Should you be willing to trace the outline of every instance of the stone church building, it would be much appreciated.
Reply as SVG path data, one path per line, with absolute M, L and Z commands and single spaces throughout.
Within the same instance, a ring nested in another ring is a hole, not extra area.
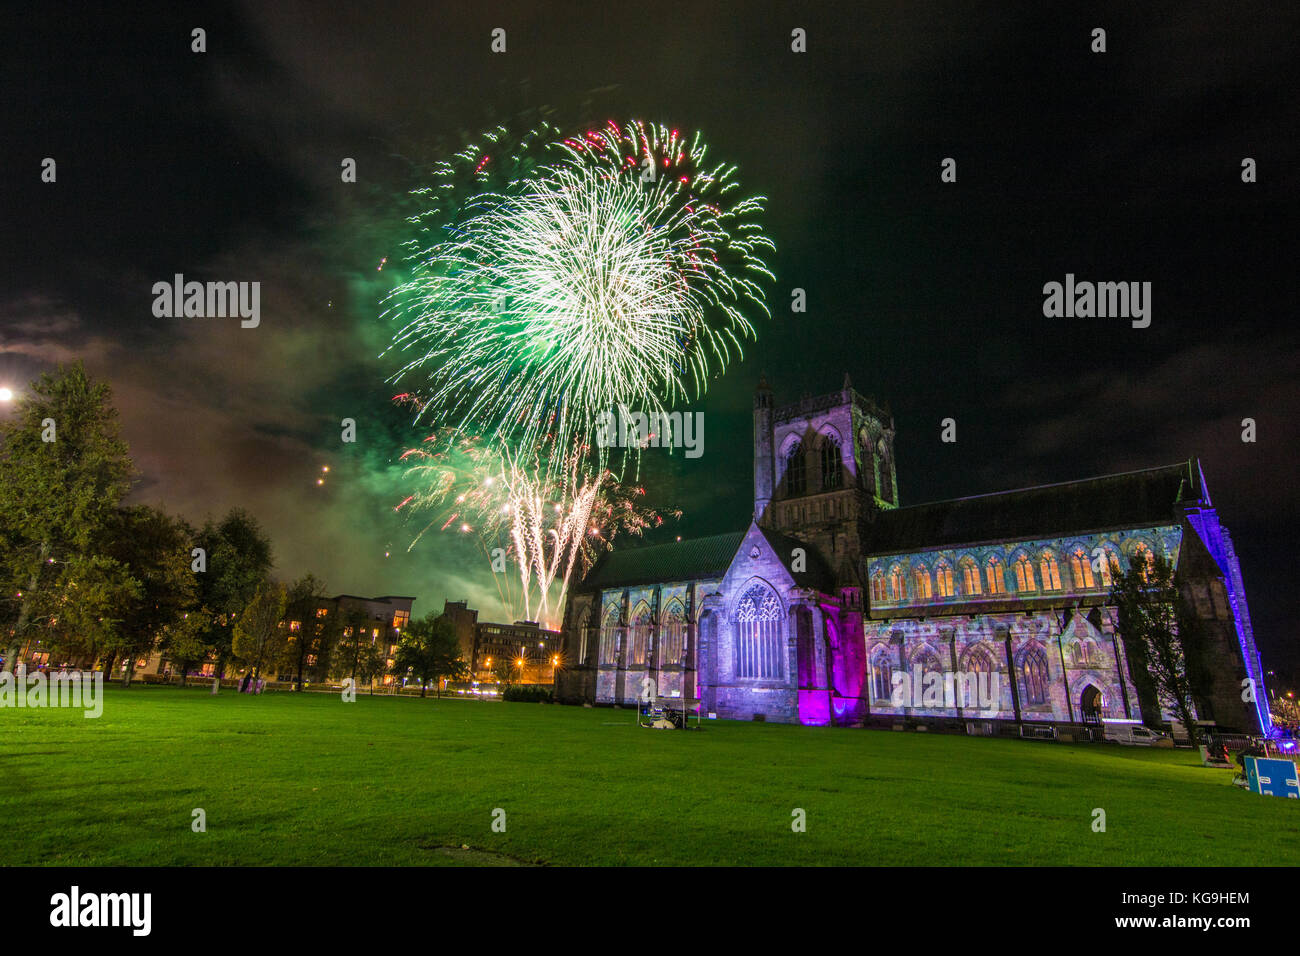
M 843 390 L 778 407 L 765 380 L 754 395 L 754 516 L 748 528 L 730 534 L 608 552 L 574 590 L 564 612 L 565 661 L 556 684 L 560 700 L 629 705 L 647 693 L 701 699 L 703 710 L 717 718 L 845 725 L 941 726 L 978 723 L 980 733 L 1004 726 L 1095 724 L 1102 719 L 1162 723 L 1164 715 L 1144 674 L 1135 676 L 1109 600 L 1111 561 L 1125 569 L 1158 553 L 1174 561 L 1200 627 L 1198 716 L 1223 728 L 1258 734 L 1270 721 L 1239 564 L 1228 531 L 1220 524 L 1198 462 L 911 506 L 900 503 L 894 455 L 895 425 L 888 411 L 854 390 L 846 376 Z M 952 674 L 982 683 L 989 693 L 975 699 L 971 682 L 954 692 Z M 1245 680 L 1253 680 L 1254 700 L 1242 700 Z M 921 694 L 922 684 L 944 692 Z

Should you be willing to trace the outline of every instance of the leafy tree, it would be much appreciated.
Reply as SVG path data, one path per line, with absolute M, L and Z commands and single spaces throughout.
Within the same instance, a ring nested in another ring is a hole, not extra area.
M 128 569 L 139 586 L 139 595 L 123 604 L 117 616 L 121 621 L 107 641 L 107 648 L 126 659 L 123 684 L 129 686 L 137 659 L 151 653 L 168 628 L 179 625 L 187 613 L 196 610 L 194 577 L 190 568 L 189 542 L 193 539 L 184 522 L 150 506 L 131 506 L 119 510 L 105 532 L 104 551 Z
M 196 536 L 195 545 L 204 549 L 206 556 L 206 571 L 195 575 L 198 588 L 197 600 L 210 612 L 204 619 L 203 639 L 216 659 L 218 677 L 223 675 L 226 663 L 232 655 L 233 625 L 274 567 L 270 540 L 256 520 L 245 510 L 234 508 L 218 523 L 209 518 Z
M 374 692 L 374 681 L 383 675 L 386 669 L 386 661 L 382 650 L 372 642 L 362 648 L 357 660 L 355 672 L 355 679 L 359 682 L 365 682 L 369 684 L 371 696 Z
M 514 657 L 507 655 L 500 655 L 492 658 L 490 672 L 497 682 L 508 685 L 513 683 L 518 671 Z
M 165 627 L 160 642 L 160 649 L 180 671 L 180 686 L 186 686 L 189 670 L 207 659 L 210 647 L 203 638 L 211 615 L 207 608 L 201 608 L 195 611 L 184 614 L 181 619 Z
M 1172 563 L 1158 554 L 1148 564 L 1136 563 L 1126 573 L 1112 563 L 1112 584 L 1110 599 L 1118 608 L 1117 628 L 1133 657 L 1135 685 L 1154 699 L 1157 714 L 1162 704 L 1170 708 L 1189 735 L 1193 748 L 1199 744 L 1199 732 L 1194 719 L 1194 684 L 1188 669 L 1186 645 L 1194 644 L 1198 632 L 1196 619 L 1182 592 Z
M 468 667 L 460 655 L 460 647 L 454 627 L 448 618 L 431 614 L 425 618 L 410 622 L 399 643 L 394 658 L 394 673 L 400 675 L 412 674 L 422 681 L 421 697 L 426 696 L 427 686 L 431 681 L 439 685 L 439 696 L 441 678 L 454 679 L 467 673 Z
M 278 660 L 288 639 L 283 622 L 287 601 L 287 594 L 283 586 L 273 582 L 264 582 L 255 592 L 252 599 L 234 624 L 232 646 L 233 655 L 248 665 L 254 677 L 259 676 L 262 667 Z
M 53 659 L 88 666 L 106 656 L 120 644 L 120 630 L 126 608 L 144 596 L 144 588 L 123 562 L 105 555 L 78 555 L 61 567 L 56 586 L 44 590 L 38 597 L 35 617 L 48 623 L 45 641 Z
M 126 444 L 122 442 L 108 384 L 92 382 L 80 363 L 43 374 L 19 402 L 12 415 L 0 421 L 0 595 L 0 635 L 7 637 L 3 667 L 11 670 L 30 629 L 49 625 L 39 619 L 38 607 L 50 608 L 61 586 L 60 567 L 92 553 L 92 547 L 130 487 L 133 471 Z
M 331 658 L 331 677 L 350 677 L 355 681 L 359 680 L 362 659 L 366 656 L 366 648 L 374 648 L 376 658 L 382 663 L 382 656 L 374 645 L 374 638 L 371 632 L 371 622 L 362 608 L 345 606 L 340 609 L 338 622 L 340 633 L 335 653 Z
M 316 674 L 328 673 L 330 659 L 342 632 L 338 616 L 328 604 L 324 582 L 309 573 L 293 583 L 288 590 L 286 620 L 297 625 L 289 630 L 284 661 L 295 674 L 296 688 L 301 691 L 306 670 L 310 666 Z M 316 663 L 308 665 L 313 657 Z

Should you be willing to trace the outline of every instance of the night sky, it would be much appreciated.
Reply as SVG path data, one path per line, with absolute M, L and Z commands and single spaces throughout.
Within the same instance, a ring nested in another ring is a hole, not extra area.
M 417 595 L 417 614 L 466 597 L 490 620 L 503 617 L 484 557 L 455 535 L 429 537 L 407 553 L 413 530 L 392 512 L 403 493 L 393 457 L 419 436 L 395 408 L 378 298 L 401 278 L 399 200 L 447 146 L 500 120 L 543 108 L 562 127 L 636 117 L 704 132 L 714 158 L 736 163 L 746 191 L 769 197 L 765 226 L 776 243 L 771 321 L 697 407 L 707 413 L 704 457 L 649 460 L 643 477 L 655 504 L 687 512 L 662 534 L 694 536 L 742 528 L 752 511 L 751 391 L 764 370 L 780 402 L 838 389 L 848 371 L 856 388 L 891 406 L 896 419 L 898 481 L 904 505 L 1201 458 L 1213 500 L 1236 541 L 1266 668 L 1294 667 L 1295 542 L 1300 535 L 1300 500 L 1294 492 L 1300 361 L 1296 326 L 1297 102 L 1300 8 L 1286 3 L 985 4 L 904 2 L 827 4 L 337 4 L 250 3 L 246 6 L 121 11 L 40 4 L 9 14 L 1 35 L 6 153 L 0 191 L 0 384 L 22 385 L 55 363 L 79 358 L 111 384 L 141 479 L 133 498 L 201 519 L 246 506 L 271 532 L 281 578 L 315 570 L 335 593 Z M 262 282 L 262 326 L 242 330 L 237 319 L 155 319 L 151 286 L 180 272 L 188 279 Z M 1045 319 L 1042 286 L 1072 273 L 1086 280 L 1152 282 L 1152 326 L 1136 330 L 1124 319 Z M 340 418 L 358 420 L 358 443 L 340 444 Z M 359 183 L 340 182 L 341 158 L 357 159 Z M 957 419 L 958 442 L 940 443 L 940 419 Z M 58 183 L 40 182 L 41 159 L 57 159 Z M 792 28 L 807 30 L 808 53 L 790 52 Z M 207 29 L 207 53 L 190 52 L 192 28 Z M 957 183 L 940 182 L 942 158 L 957 159 Z M 806 289 L 808 312 L 790 313 L 792 288 Z M 1241 182 L 1242 158 L 1258 161 L 1258 183 Z M 1092 28 L 1107 30 L 1107 53 L 1090 52 Z M 507 53 L 489 51 L 495 27 L 507 30 Z M 1245 417 L 1257 421 L 1258 442 L 1240 440 Z

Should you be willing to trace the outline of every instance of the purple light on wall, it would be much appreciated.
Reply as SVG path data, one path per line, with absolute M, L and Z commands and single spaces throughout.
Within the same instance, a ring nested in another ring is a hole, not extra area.
M 831 724 L 829 701 L 829 696 L 826 690 L 800 690 L 798 694 L 799 708 L 799 723 L 810 726 L 826 726 Z

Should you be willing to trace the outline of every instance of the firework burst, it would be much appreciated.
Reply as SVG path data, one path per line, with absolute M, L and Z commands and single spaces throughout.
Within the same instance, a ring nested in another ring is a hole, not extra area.
M 656 412 L 702 393 L 711 374 L 722 371 L 754 331 L 745 311 L 766 311 L 759 279 L 770 276 L 760 256 L 773 246 L 752 219 L 762 208 L 762 199 L 736 199 L 732 168 L 706 166 L 698 137 L 691 145 L 661 127 L 610 127 L 553 145 L 549 165 L 531 164 L 529 175 L 462 201 L 453 217 L 445 214 L 479 148 L 459 156 L 437 209 L 446 223 L 434 243 L 412 246 L 412 275 L 389 299 L 389 315 L 404 322 L 392 345 L 407 357 L 395 380 L 425 374 L 425 407 L 447 423 L 490 436 L 510 447 L 537 451 L 554 466 L 564 468 L 573 450 L 592 446 L 591 431 L 601 414 L 620 407 Z
M 582 456 L 571 454 L 557 481 L 539 460 L 519 459 L 498 447 L 447 429 L 402 454 L 407 477 L 418 490 L 403 500 L 395 510 L 421 516 L 422 527 L 410 544 L 413 549 L 423 535 L 434 529 L 472 535 L 499 573 L 512 562 L 518 573 L 519 590 L 510 574 L 494 573 L 501 602 L 527 618 L 543 620 L 561 609 L 574 573 L 584 575 L 600 552 L 622 534 L 639 534 L 664 522 L 660 512 L 637 503 L 645 489 L 621 484 L 608 469 L 592 477 L 583 466 Z

